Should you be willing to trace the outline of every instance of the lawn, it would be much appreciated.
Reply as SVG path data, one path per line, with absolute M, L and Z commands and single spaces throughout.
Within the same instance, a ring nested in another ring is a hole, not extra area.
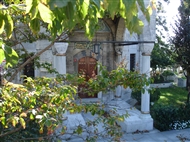
M 165 88 L 161 88 L 159 89 L 160 93 L 160 96 L 158 100 L 155 100 L 154 105 L 150 107 L 150 113 L 154 121 L 154 127 L 161 131 L 171 130 L 175 129 L 179 129 L 190 128 L 190 122 L 189 118 L 190 110 L 190 105 L 186 105 L 188 91 L 187 93 L 187 91 L 186 88 L 182 88 L 175 86 L 171 86 L 173 87 Z M 159 93 L 155 93 L 150 95 L 156 95 Z
M 184 88 L 179 87 L 175 86 L 167 88 L 161 88 L 159 89 L 161 93 L 160 98 L 159 97 L 158 101 L 156 101 L 154 105 L 173 105 L 178 106 L 182 104 L 185 104 L 187 99 L 187 90 Z

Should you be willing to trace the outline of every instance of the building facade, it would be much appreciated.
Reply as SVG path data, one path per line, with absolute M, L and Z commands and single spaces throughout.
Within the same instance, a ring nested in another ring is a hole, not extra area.
M 150 56 L 152 49 L 154 45 L 155 37 L 156 15 L 154 12 L 151 16 L 150 22 L 147 22 L 143 14 L 139 11 L 139 17 L 144 23 L 144 27 L 142 32 L 140 35 L 136 34 L 131 35 L 127 29 L 126 29 L 124 20 L 121 18 L 116 18 L 113 20 L 108 18 L 106 19 L 101 19 L 99 22 L 99 28 L 91 42 L 86 38 L 84 31 L 76 29 L 73 34 L 69 38 L 70 43 L 63 42 L 55 43 L 52 48 L 44 52 L 40 57 L 40 62 L 43 63 L 47 62 L 51 64 L 60 74 L 73 73 L 80 73 L 84 71 L 87 76 L 92 77 L 93 73 L 99 74 L 98 69 L 99 68 L 95 68 L 97 62 L 101 63 L 104 67 L 105 65 L 109 71 L 116 69 L 118 63 L 124 59 L 127 63 L 126 69 L 131 70 L 137 70 L 143 73 L 150 75 Z M 153 129 L 153 121 L 149 114 L 150 106 L 150 94 L 146 91 L 142 94 L 141 107 L 141 112 L 131 111 L 131 117 L 125 120 L 121 126 L 123 126 L 123 130 L 127 132 L 133 132 L 137 130 L 149 130 Z M 105 101 L 109 99 L 110 103 L 123 104 L 119 107 L 123 107 L 125 109 L 129 109 L 130 105 L 126 101 L 130 99 L 130 89 L 123 89 L 121 85 L 116 88 L 116 91 L 111 93 L 111 97 L 106 97 L 106 95 L 100 92 L 92 99 L 99 100 L 103 100 Z M 40 51 L 46 47 L 51 43 L 46 40 L 40 40 L 33 43 L 23 43 L 24 47 L 31 53 L 35 54 L 35 53 Z M 35 68 L 31 69 L 26 67 L 24 73 L 25 75 L 31 74 L 36 77 L 38 76 L 55 77 L 55 74 L 51 74 L 44 68 Z M 21 73 L 13 80 L 17 83 L 21 81 L 19 77 Z M 144 0 L 146 5 L 149 5 L 149 0 Z M 87 98 L 89 96 L 81 95 L 82 98 Z M 118 97 L 122 99 L 115 99 L 115 95 Z

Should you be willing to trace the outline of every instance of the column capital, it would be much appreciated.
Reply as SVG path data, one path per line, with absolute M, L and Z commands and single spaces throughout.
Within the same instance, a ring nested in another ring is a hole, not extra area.
M 152 51 L 154 47 L 154 43 L 144 43 L 140 45 L 140 49 L 142 53 L 142 56 L 150 56 Z
M 67 52 L 68 44 L 69 43 L 59 42 L 55 42 L 53 48 L 52 49 L 53 51 L 52 52 L 57 56 L 65 56 L 66 50 Z

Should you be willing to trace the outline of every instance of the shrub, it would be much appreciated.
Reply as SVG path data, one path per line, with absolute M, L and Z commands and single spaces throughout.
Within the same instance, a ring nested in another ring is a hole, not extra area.
M 165 81 L 163 76 L 159 74 L 157 74 L 151 77 L 153 79 L 153 83 L 163 83 Z
M 161 93 L 159 89 L 155 89 L 154 91 L 150 92 L 150 102 L 156 102 L 160 97 Z M 132 92 L 131 96 L 137 100 L 140 105 L 141 101 L 141 92 L 137 91 L 139 92 Z
M 174 71 L 169 70 L 165 70 L 162 74 L 164 76 L 169 76 L 176 75 L 172 72 Z
M 155 91 L 151 92 L 150 95 L 150 102 L 155 102 L 159 100 L 157 99 L 159 99 L 161 94 L 160 89 L 155 89 Z
M 4 128 L 2 124 L 0 122 L 0 132 L 5 134 L 6 132 L 10 132 L 14 131 L 14 133 L 12 133 L 5 135 L 0 138 L 0 142 L 10 142 L 17 141 L 28 142 L 30 140 L 32 142 L 37 142 L 42 141 L 40 142 L 47 141 L 48 141 L 49 138 L 47 134 L 47 130 L 45 126 L 44 129 L 43 133 L 39 133 L 39 130 L 40 128 L 37 122 L 31 120 L 26 123 L 26 127 L 27 128 L 23 129 L 17 125 L 16 127 Z
M 131 93 L 131 97 L 137 100 L 138 104 L 142 103 L 141 102 L 141 92 L 139 91 L 135 91 L 137 92 L 133 92 Z
M 183 79 L 188 79 L 184 76 L 180 77 Z
M 190 112 L 190 105 L 181 105 L 180 107 L 172 106 L 174 105 L 164 106 L 158 106 L 158 105 L 152 108 L 151 109 L 151 115 L 154 120 L 154 127 L 161 131 L 171 130 L 178 129 L 190 128 L 190 120 L 189 116 Z

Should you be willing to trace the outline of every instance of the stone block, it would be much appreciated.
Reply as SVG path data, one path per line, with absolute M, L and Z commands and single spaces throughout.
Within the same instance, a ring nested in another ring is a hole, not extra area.
M 178 78 L 178 83 L 177 83 L 179 87 L 186 87 L 186 79 Z
M 138 101 L 135 99 L 132 98 L 128 100 L 127 103 L 131 106 L 133 107 Z
M 119 109 L 122 110 L 120 109 L 124 110 L 128 109 L 132 106 L 131 105 L 124 101 L 120 100 L 113 100 L 109 102 L 109 108 L 115 108 L 119 110 Z
M 127 133 L 136 132 L 137 130 L 140 131 L 148 131 L 153 130 L 153 120 L 150 115 L 151 114 L 141 114 L 141 112 L 137 110 L 128 110 L 129 116 L 130 117 L 125 118 L 125 119 L 122 123 L 121 121 L 117 123 L 121 126 L 121 127 L 123 131 Z M 143 116 L 144 115 L 146 116 Z
M 88 130 L 89 131 L 93 133 L 96 128 L 100 134 L 102 132 L 106 130 L 103 128 L 104 124 L 102 123 L 100 123 L 95 126 L 91 126 L 87 128 Z M 91 121 L 95 121 L 98 117 L 98 115 L 92 115 L 92 114 L 88 112 L 89 113 L 82 113 L 82 115 L 83 117 L 86 122 Z
M 62 125 L 66 125 L 68 129 L 73 130 L 78 126 L 80 125 L 85 126 L 85 121 L 83 117 L 80 113 L 76 113 L 78 114 L 67 114 L 66 116 L 68 119 L 62 123 L 64 124 Z

